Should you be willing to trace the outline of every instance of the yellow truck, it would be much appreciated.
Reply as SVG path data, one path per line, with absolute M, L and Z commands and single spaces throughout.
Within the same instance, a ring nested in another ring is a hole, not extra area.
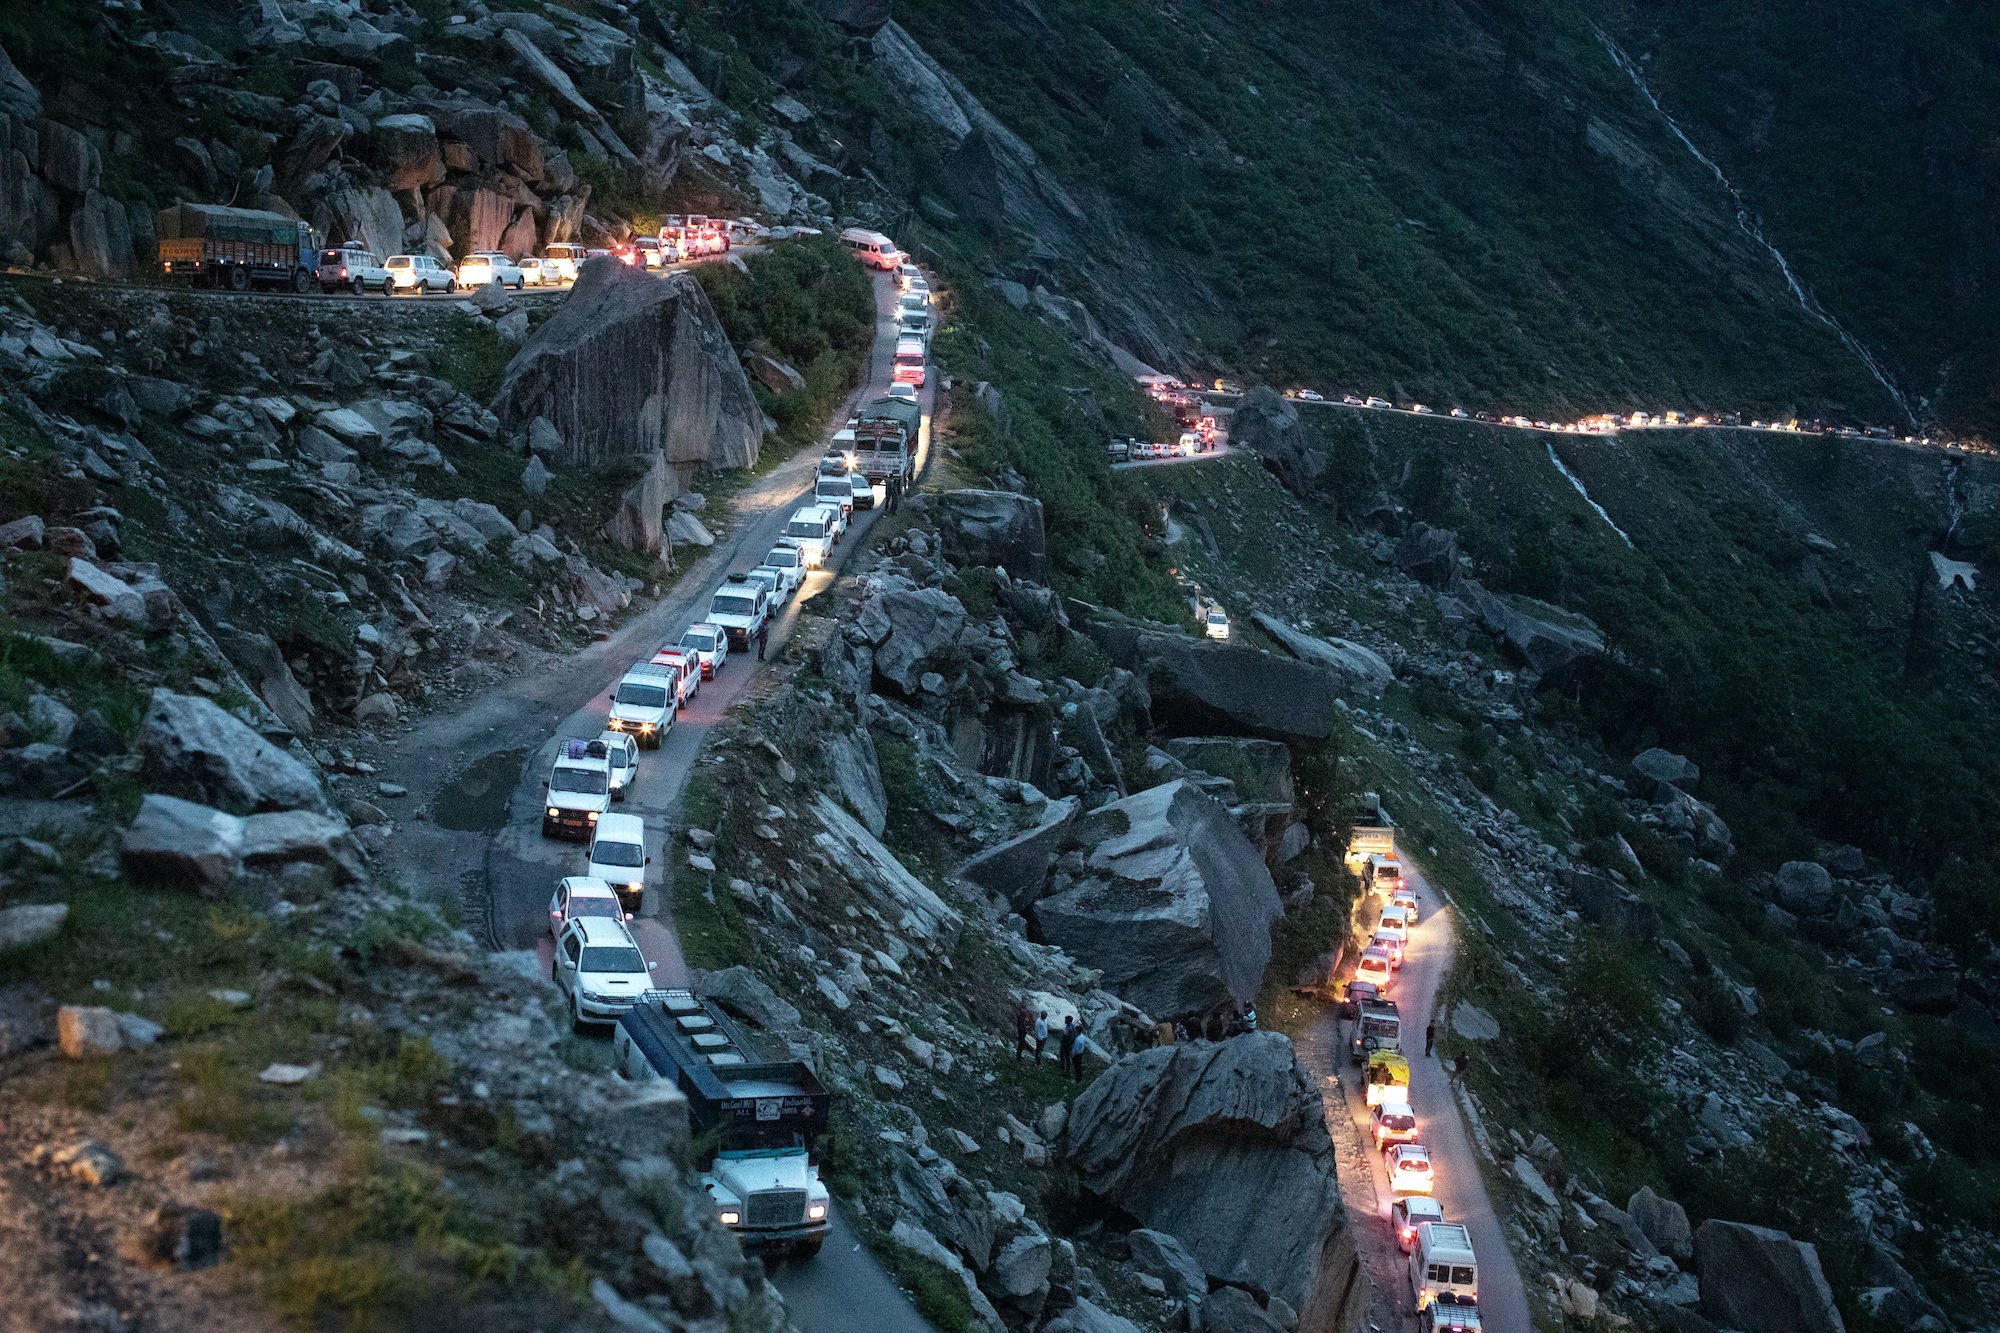
M 1365 1103 L 1371 1107 L 1383 1101 L 1409 1102 L 1410 1068 L 1407 1060 L 1399 1053 L 1387 1050 L 1377 1050 L 1370 1054 L 1365 1071 Z

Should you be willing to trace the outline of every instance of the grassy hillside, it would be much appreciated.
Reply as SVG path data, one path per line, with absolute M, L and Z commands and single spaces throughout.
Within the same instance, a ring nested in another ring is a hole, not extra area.
M 2000 343 L 1995 337 L 2000 232 L 1995 226 L 2000 174 L 1993 155 L 2000 48 L 2000 13 L 1991 6 L 1900 0 L 1774 0 L 1754 6 L 1703 7 L 1697 18 L 1678 9 L 1620 3 L 1599 5 L 1606 23 L 1634 55 L 1649 54 L 1648 77 L 1665 104 L 1737 184 L 1827 304 L 1863 338 L 1884 349 L 1905 386 L 1929 398 L 1942 419 L 1991 429 L 2000 417 Z

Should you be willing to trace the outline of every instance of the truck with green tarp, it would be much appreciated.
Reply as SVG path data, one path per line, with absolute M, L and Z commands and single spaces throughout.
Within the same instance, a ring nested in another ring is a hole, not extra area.
M 303 294 L 317 287 L 320 235 L 308 224 L 279 212 L 185 203 L 158 211 L 155 221 L 162 274 L 171 280 L 241 292 L 254 286 L 283 287 Z

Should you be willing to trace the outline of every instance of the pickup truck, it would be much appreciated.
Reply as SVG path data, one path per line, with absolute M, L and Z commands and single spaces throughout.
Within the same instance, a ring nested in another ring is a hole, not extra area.
M 581 840 L 589 837 L 596 822 L 610 810 L 612 799 L 612 773 L 608 749 L 602 742 L 578 738 L 565 741 L 559 747 L 547 782 L 542 832 L 546 836 L 573 836 Z
M 677 709 L 676 682 L 673 668 L 653 665 L 649 662 L 634 665 L 621 679 L 610 695 L 611 708 L 607 725 L 609 730 L 622 731 L 635 736 L 642 748 L 659 748 L 672 727 Z
M 618 1017 L 612 1048 L 618 1072 L 632 1081 L 669 1080 L 686 1096 L 691 1131 L 702 1152 L 696 1168 L 717 1220 L 747 1249 L 784 1249 L 812 1256 L 822 1249 L 829 1227 L 830 1195 L 820 1176 L 819 1157 L 829 1134 L 831 1096 L 804 1061 L 765 1061 L 721 1008 L 689 990 L 650 991 Z
M 704 621 L 722 628 L 727 634 L 732 647 L 745 648 L 766 627 L 769 611 L 769 601 L 764 589 L 748 580 L 744 574 L 734 574 L 714 593 Z

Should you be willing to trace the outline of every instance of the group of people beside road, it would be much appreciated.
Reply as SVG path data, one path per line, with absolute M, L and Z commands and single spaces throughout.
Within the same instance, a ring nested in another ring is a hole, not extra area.
M 1031 1011 L 1025 1001 L 1017 1002 L 1015 1017 L 1016 1037 L 1015 1056 L 1017 1060 L 1027 1054 L 1032 1043 L 1033 1058 L 1038 1062 L 1043 1060 L 1052 1032 L 1047 1010 Z M 1062 1027 L 1054 1032 L 1059 1069 L 1078 1083 L 1083 1081 L 1085 1034 L 1073 1014 L 1064 1018 Z

